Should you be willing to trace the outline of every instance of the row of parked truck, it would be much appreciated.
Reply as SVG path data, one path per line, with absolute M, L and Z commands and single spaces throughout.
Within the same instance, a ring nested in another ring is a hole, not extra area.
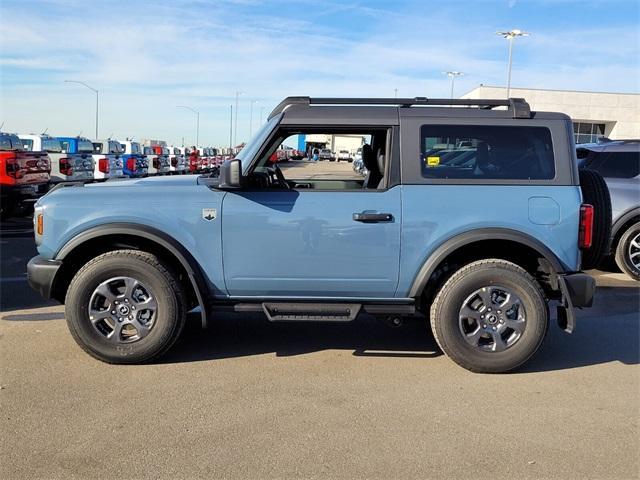
M 132 140 L 98 139 L 92 140 L 82 137 L 55 137 L 44 134 L 9 134 L 0 132 L 0 163 L 1 213 L 3 218 L 25 209 L 36 199 L 61 182 L 80 182 L 103 181 L 115 178 L 132 178 L 159 175 L 196 174 L 215 172 L 226 158 L 215 149 L 207 147 L 172 146 L 160 141 L 137 142 Z

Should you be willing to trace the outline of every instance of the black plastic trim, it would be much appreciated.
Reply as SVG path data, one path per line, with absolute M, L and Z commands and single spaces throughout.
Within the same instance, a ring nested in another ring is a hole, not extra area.
M 198 263 L 188 251 L 174 238 L 159 230 L 145 225 L 121 222 L 93 227 L 77 235 L 62 247 L 55 256 L 55 260 L 63 261 L 74 249 L 87 241 L 98 237 L 110 235 L 131 235 L 140 237 L 158 244 L 166 249 L 177 258 L 187 273 L 196 295 L 201 311 L 203 329 L 207 324 L 207 308 L 209 304 L 210 296 L 208 285 Z
M 620 231 L 620 230 L 624 225 L 626 223 L 630 220 L 635 217 L 640 217 L 640 207 L 634 207 L 629 211 L 624 214 L 613 223 L 612 227 L 611 240 L 613 241 Z M 612 248 L 616 246 L 612 244 Z
M 480 241 L 489 240 L 507 240 L 520 243 L 534 249 L 548 261 L 556 273 L 561 273 L 565 271 L 565 268 L 555 254 L 547 247 L 535 238 L 521 232 L 513 230 L 501 228 L 482 228 L 463 233 L 455 236 L 447 240 L 434 250 L 422 266 L 414 280 L 408 296 L 415 298 L 419 296 L 425 287 L 431 275 L 437 267 L 445 258 L 456 250 L 466 245 Z
M 589 275 L 581 272 L 567 274 L 558 276 L 564 283 L 569 297 L 573 306 L 579 308 L 587 308 L 592 306 L 596 287 L 595 279 Z
M 62 261 L 56 260 L 46 259 L 39 255 L 37 255 L 29 260 L 27 267 L 27 280 L 30 287 L 39 293 L 44 299 L 50 299 L 52 287 L 55 277 L 59 269 L 62 265 Z

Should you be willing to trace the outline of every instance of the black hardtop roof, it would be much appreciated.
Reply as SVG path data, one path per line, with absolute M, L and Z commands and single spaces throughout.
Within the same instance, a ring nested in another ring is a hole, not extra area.
M 370 115 L 372 119 L 393 116 L 397 119 L 400 109 L 408 109 L 419 115 L 435 115 L 449 117 L 475 117 L 479 116 L 486 117 L 528 119 L 532 118 L 557 119 L 570 119 L 564 113 L 532 112 L 528 103 L 522 98 L 496 99 L 445 99 L 421 97 L 409 98 L 317 98 L 304 96 L 286 97 L 269 115 L 270 119 L 286 111 L 285 117 L 290 121 L 297 117 L 302 120 L 321 117 L 329 118 L 333 116 L 341 117 L 345 114 L 358 117 Z M 413 107 L 431 107 L 426 109 Z M 467 108 L 449 108 L 451 107 L 469 107 Z M 502 107 L 499 111 L 494 109 Z

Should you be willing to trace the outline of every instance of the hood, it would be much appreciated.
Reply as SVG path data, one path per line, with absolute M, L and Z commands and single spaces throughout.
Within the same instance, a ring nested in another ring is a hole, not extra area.
M 95 183 L 87 184 L 86 188 L 97 189 L 127 187 L 181 187 L 199 184 L 198 183 L 198 177 L 194 175 L 188 175 L 184 176 L 166 176 L 126 179 L 115 179 L 100 183 Z

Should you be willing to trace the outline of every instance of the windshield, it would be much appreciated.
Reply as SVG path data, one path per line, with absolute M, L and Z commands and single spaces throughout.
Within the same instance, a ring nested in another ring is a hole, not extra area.
M 245 145 L 241 151 L 235 156 L 236 159 L 240 159 L 242 164 L 243 174 L 247 174 L 248 170 L 249 164 L 263 145 L 267 138 L 278 124 L 282 116 L 283 115 L 276 115 L 263 125 Z
M 168 148 L 163 147 L 162 150 L 162 155 L 169 155 L 169 153 L 170 153 Z
M 93 144 L 89 141 L 85 139 L 86 140 L 78 140 L 78 144 L 77 149 L 78 153 L 92 153 L 93 151 Z
M 174 148 L 173 150 L 173 154 L 176 155 L 180 155 L 181 153 L 180 149 L 178 148 Z
M 42 150 L 47 152 L 54 153 L 62 153 L 62 146 L 59 140 L 52 138 L 43 138 L 42 141 Z

